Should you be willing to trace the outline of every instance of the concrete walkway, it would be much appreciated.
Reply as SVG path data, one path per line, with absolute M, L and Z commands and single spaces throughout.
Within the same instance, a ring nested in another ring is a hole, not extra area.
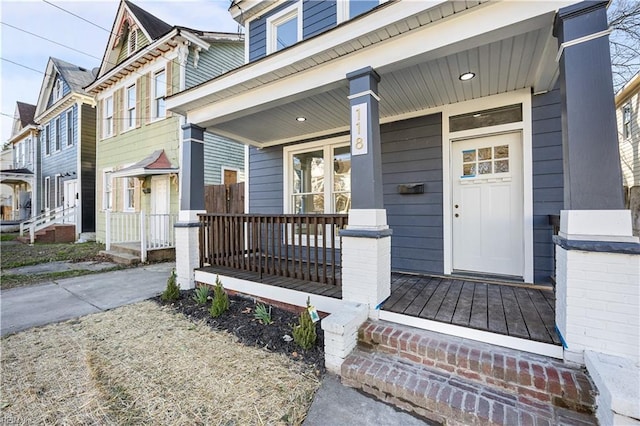
M 65 279 L 34 286 L 3 290 L 0 294 L 0 334 L 3 336 L 33 327 L 62 321 L 98 312 L 141 301 L 157 295 L 164 290 L 171 270 L 175 267 L 175 263 L 161 263 L 134 268 Z
M 7 275 L 17 275 L 36 274 L 60 272 L 75 270 L 100 271 L 106 269 L 115 267 L 120 265 L 112 262 L 106 262 L 86 261 L 80 262 L 58 261 L 44 263 L 8 269 L 4 269 L 2 272 Z

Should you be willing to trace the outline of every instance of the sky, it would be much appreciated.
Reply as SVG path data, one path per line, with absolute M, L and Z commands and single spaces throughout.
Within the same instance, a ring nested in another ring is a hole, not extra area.
M 10 137 L 16 100 L 36 105 L 49 57 L 54 57 L 90 69 L 100 65 L 119 4 L 117 0 L 60 1 L 52 0 L 0 0 L 0 95 L 2 104 L 0 109 L 1 147 Z M 171 25 L 180 25 L 201 30 L 228 32 L 237 32 L 239 28 L 228 12 L 229 0 L 156 0 L 152 1 L 134 0 L 135 4 Z M 85 19 L 85 21 L 60 9 L 64 9 Z

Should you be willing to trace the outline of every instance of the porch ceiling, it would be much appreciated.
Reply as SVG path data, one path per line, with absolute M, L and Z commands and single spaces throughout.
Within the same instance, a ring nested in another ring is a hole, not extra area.
M 557 64 L 550 57 L 556 54 L 555 42 L 549 26 L 489 43 L 412 64 L 405 63 L 400 66 L 377 69 L 381 76 L 379 87 L 381 121 L 389 121 L 394 117 L 399 117 L 441 106 L 529 87 L 536 88 L 542 86 L 548 90 L 557 76 Z M 306 93 L 269 108 L 225 121 L 207 122 L 200 124 L 215 133 L 258 146 L 267 146 L 310 138 L 325 134 L 349 130 L 348 82 L 345 80 L 336 84 L 318 89 L 316 93 Z M 477 76 L 471 80 L 464 82 L 457 79 L 464 71 L 473 71 Z M 295 120 L 300 116 L 307 118 L 303 123 Z

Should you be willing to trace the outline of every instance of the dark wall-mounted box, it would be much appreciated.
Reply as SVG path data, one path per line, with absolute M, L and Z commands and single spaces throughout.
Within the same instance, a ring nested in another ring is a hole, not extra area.
M 409 183 L 407 184 L 401 184 L 397 186 L 397 192 L 400 194 L 423 194 L 424 192 L 424 184 L 422 183 Z

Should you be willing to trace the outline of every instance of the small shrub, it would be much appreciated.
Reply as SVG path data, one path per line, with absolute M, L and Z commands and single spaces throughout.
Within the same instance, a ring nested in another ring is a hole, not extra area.
M 218 276 L 216 279 L 216 285 L 214 288 L 214 294 L 212 304 L 209 311 L 212 317 L 216 318 L 223 314 L 229 307 L 229 300 L 228 296 L 223 287 Z
M 264 304 L 258 304 L 255 309 L 254 316 L 254 317 L 262 323 L 266 325 L 268 325 L 272 324 L 271 311 L 271 307 L 267 308 Z
M 177 278 L 176 273 L 174 268 L 171 273 L 171 274 L 167 282 L 167 286 L 164 292 L 162 293 L 161 298 L 164 301 L 174 301 L 178 299 L 180 295 L 180 289 L 177 283 Z
M 205 304 L 208 302 L 209 294 L 209 287 L 205 285 L 204 285 L 197 288 L 196 289 L 193 298 L 194 302 L 195 301 L 199 304 Z
M 315 344 L 317 338 L 315 325 L 312 320 L 308 310 L 306 309 L 300 314 L 299 320 L 299 324 L 293 328 L 293 339 L 297 345 L 306 350 L 312 348 Z M 307 308 L 311 307 L 310 306 L 310 300 L 308 297 L 307 302 Z

